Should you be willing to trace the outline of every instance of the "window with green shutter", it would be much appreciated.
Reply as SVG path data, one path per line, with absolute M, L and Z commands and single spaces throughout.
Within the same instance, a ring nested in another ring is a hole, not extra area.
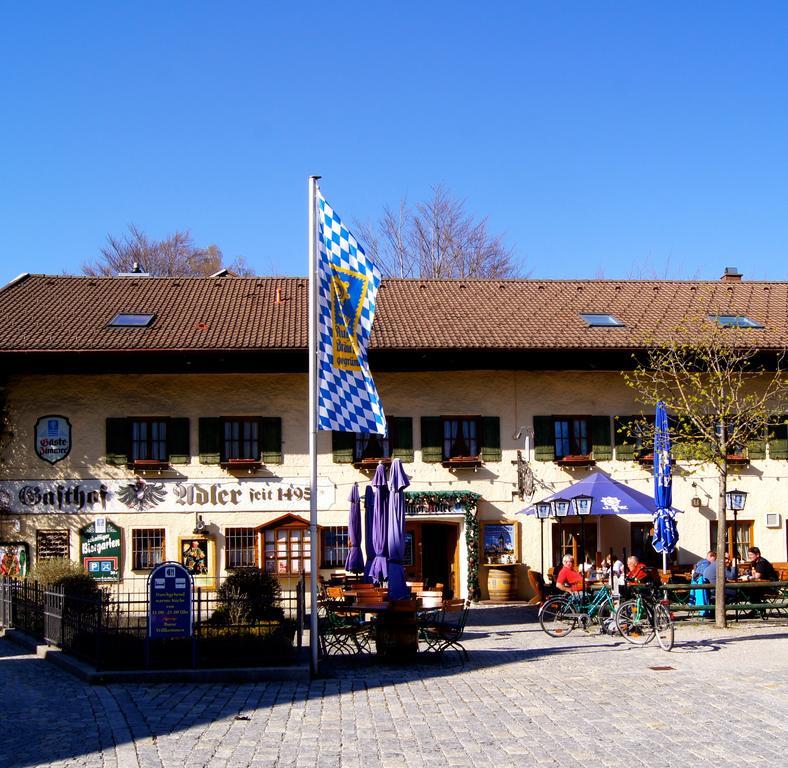
M 554 461 L 555 457 L 555 443 L 554 420 L 553 416 L 533 416 L 534 430 L 534 458 L 538 461 Z
M 780 417 L 774 423 L 769 426 L 768 434 L 769 456 L 772 459 L 788 459 L 788 414 Z
M 282 422 L 280 417 L 264 417 L 261 420 L 262 440 L 262 460 L 264 464 L 281 464 L 283 461 L 282 448 Z
M 167 438 L 168 454 L 170 464 L 188 464 L 191 458 L 190 437 L 190 422 L 189 418 L 171 418 L 169 421 L 169 429 Z
M 443 458 L 443 445 L 442 422 L 440 417 L 423 416 L 420 420 L 421 426 L 421 439 L 422 461 L 430 463 L 441 462 Z
M 413 462 L 414 458 L 413 441 L 413 429 L 411 417 L 393 417 L 388 420 L 389 432 L 392 442 L 392 457 L 397 458 L 406 463 Z
M 637 418 L 633 416 L 614 416 L 614 427 L 616 459 L 620 461 L 634 461 L 637 449 L 637 438 L 630 434 L 630 432 Z
M 334 463 L 353 463 L 354 459 L 355 437 L 355 433 L 332 431 L 332 451 Z
M 128 464 L 128 455 L 130 444 L 130 428 L 128 419 L 124 417 L 122 418 L 106 418 L 106 462 L 109 464 L 119 466 Z
M 200 417 L 198 426 L 199 428 L 199 459 L 202 464 L 219 464 L 221 456 L 220 438 L 221 430 L 221 419 L 217 417 Z
M 498 462 L 502 460 L 502 455 L 500 441 L 500 421 L 499 417 L 484 417 L 482 420 L 482 438 L 481 457 L 484 462 Z
M 593 457 L 595 461 L 607 461 L 612 459 L 611 429 L 609 416 L 591 416 L 592 447 Z

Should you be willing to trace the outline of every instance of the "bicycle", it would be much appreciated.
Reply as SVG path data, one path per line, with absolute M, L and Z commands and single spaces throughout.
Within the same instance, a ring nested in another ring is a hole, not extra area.
M 542 630 L 552 637 L 559 637 L 566 636 L 579 625 L 586 631 L 592 623 L 598 623 L 603 631 L 608 631 L 611 625 L 615 611 L 615 607 L 612 594 L 608 586 L 602 586 L 590 599 L 583 602 L 581 593 L 563 594 L 553 596 L 544 601 L 539 610 L 539 620 Z
M 674 625 L 673 618 L 668 608 L 669 601 L 659 599 L 655 594 L 655 589 L 637 589 L 635 596 L 621 603 L 615 614 L 615 621 L 617 630 L 626 641 L 634 645 L 645 646 L 656 637 L 661 648 L 666 651 L 670 651 L 674 644 Z

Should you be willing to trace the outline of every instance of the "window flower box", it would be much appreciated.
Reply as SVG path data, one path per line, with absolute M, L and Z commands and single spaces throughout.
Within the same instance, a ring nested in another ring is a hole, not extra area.
M 380 457 L 382 458 L 365 458 L 357 460 L 352 463 L 354 467 L 363 471 L 374 471 L 380 463 L 387 467 L 391 464 L 391 457 L 386 458 Z
M 260 469 L 263 465 L 261 461 L 257 459 L 248 459 L 232 458 L 221 462 L 220 465 L 229 471 L 236 471 L 243 470 L 251 473 Z
M 479 455 L 475 456 L 458 456 L 447 458 L 442 461 L 442 466 L 450 469 L 471 468 L 476 468 L 482 466 L 482 461 Z
M 136 472 L 143 474 L 148 471 L 156 471 L 160 472 L 171 468 L 169 461 L 156 460 L 152 459 L 146 460 L 138 459 L 130 462 L 128 466 Z
M 594 466 L 596 463 L 590 455 L 568 455 L 554 462 L 559 466 L 568 467 L 572 468 Z

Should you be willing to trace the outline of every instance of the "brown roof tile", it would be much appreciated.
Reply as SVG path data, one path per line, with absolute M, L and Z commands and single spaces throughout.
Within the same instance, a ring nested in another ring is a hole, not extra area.
M 616 349 L 637 348 L 669 337 L 686 313 L 727 313 L 748 315 L 766 327 L 752 333 L 760 347 L 780 349 L 788 347 L 788 282 L 723 282 L 576 280 L 420 280 L 386 279 L 381 288 L 371 346 L 378 349 L 532 349 L 583 348 Z M 161 278 L 139 277 L 107 278 L 30 275 L 0 289 L 0 352 L 22 351 L 281 350 L 304 349 L 307 344 L 307 282 L 305 278 Z M 110 328 L 107 324 L 117 312 L 154 313 L 157 317 L 149 328 Z M 625 323 L 624 328 L 589 328 L 579 316 L 580 312 L 612 313 Z

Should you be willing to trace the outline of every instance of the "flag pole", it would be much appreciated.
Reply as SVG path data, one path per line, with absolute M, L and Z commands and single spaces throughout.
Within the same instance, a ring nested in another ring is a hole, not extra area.
M 318 617 L 317 594 L 318 563 L 317 516 L 317 422 L 318 399 L 317 395 L 318 379 L 317 372 L 318 272 L 318 265 L 315 222 L 317 181 L 321 176 L 309 176 L 309 187 L 308 237 L 309 245 L 309 421 L 310 489 L 310 653 L 312 674 L 318 673 Z

